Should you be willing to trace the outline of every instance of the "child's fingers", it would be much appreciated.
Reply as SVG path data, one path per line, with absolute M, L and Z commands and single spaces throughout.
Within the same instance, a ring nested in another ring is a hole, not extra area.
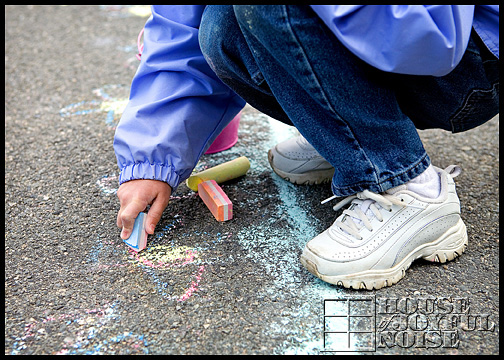
M 122 228 L 122 220 L 121 215 L 123 208 L 122 206 L 118 212 L 116 223 L 119 228 Z
M 120 201 L 120 209 L 117 216 L 117 226 L 122 228 L 121 235 L 121 239 L 128 239 L 133 229 L 135 220 L 140 212 L 145 210 L 148 205 L 152 204 L 147 217 L 146 229 L 149 234 L 153 234 L 155 225 L 158 223 L 164 210 L 168 204 L 171 193 L 171 187 L 166 182 L 155 180 L 143 180 L 139 179 L 126 182 L 121 185 L 117 191 L 117 195 Z
M 118 220 L 117 222 L 119 227 L 122 227 L 121 235 L 120 235 L 122 239 L 128 239 L 133 229 L 135 220 L 139 213 L 145 209 L 146 205 L 137 201 L 132 201 L 121 210 L 118 215 Z
M 158 195 L 152 204 L 148 212 L 147 216 L 146 225 L 146 229 L 147 233 L 153 235 L 155 227 L 161 218 L 163 212 L 167 206 L 169 201 L 169 193 L 167 197 L 165 193 L 159 193 Z

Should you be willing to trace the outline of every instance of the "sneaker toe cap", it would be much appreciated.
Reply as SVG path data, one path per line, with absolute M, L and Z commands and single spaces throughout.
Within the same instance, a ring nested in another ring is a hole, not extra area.
M 292 151 L 283 153 L 274 146 L 269 152 L 270 160 L 275 168 L 288 173 L 303 173 L 311 171 L 331 169 L 333 167 L 321 156 L 315 152 L 312 154 L 300 153 Z
M 307 243 L 303 251 L 302 256 L 316 266 L 318 272 L 323 275 L 342 275 L 350 273 L 353 271 L 353 260 L 352 251 L 337 241 L 328 236 L 327 231 L 322 233 Z

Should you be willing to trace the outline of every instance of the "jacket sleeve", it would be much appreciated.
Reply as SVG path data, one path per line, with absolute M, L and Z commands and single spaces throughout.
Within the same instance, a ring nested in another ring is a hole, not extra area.
M 200 49 L 198 39 L 198 29 L 204 9 L 202 5 L 184 6 L 152 6 L 152 15 L 145 24 L 144 37 L 144 46 L 139 67 L 132 81 L 129 100 L 116 130 L 113 144 L 120 172 L 119 183 L 135 179 L 153 179 L 167 182 L 174 191 L 182 181 L 189 177 L 198 160 L 205 150 L 245 104 L 243 100 L 218 79 L 206 62 Z
M 312 8 L 328 27 L 349 50 L 361 59 L 373 66 L 383 71 L 407 74 L 444 76 L 456 67 L 465 52 L 471 34 L 474 12 L 474 5 L 311 5 Z

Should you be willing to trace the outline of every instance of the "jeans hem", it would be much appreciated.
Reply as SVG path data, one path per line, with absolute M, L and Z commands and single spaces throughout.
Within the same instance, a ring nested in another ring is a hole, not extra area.
M 381 193 L 387 190 L 406 183 L 424 172 L 431 163 L 429 156 L 425 153 L 423 157 L 415 164 L 402 172 L 379 182 L 361 182 L 346 186 L 337 186 L 333 181 L 331 184 L 331 189 L 334 195 L 341 197 L 349 196 L 365 190 L 368 190 L 375 193 Z

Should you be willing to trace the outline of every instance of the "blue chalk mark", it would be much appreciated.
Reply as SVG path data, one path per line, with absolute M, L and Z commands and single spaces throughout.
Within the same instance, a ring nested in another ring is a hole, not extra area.
M 273 174 L 273 180 L 279 192 L 279 196 L 289 215 L 287 219 L 294 227 L 297 239 L 299 240 L 297 244 L 300 249 L 304 248 L 305 243 L 310 240 L 317 235 L 318 235 L 313 224 L 319 221 L 313 218 L 308 217 L 306 210 L 299 206 L 299 200 L 296 195 L 297 191 L 295 185 L 281 178 L 277 175 Z
M 105 102 L 116 102 L 121 103 L 127 100 L 127 95 L 120 98 L 113 97 L 106 92 L 110 90 L 126 88 L 125 85 L 119 84 L 109 84 L 111 85 L 106 85 L 101 88 L 92 90 L 95 95 L 101 98 L 101 100 L 80 101 L 66 106 L 59 111 L 60 116 L 65 117 L 70 116 L 85 115 L 93 113 L 101 113 L 106 112 L 105 124 L 114 129 L 117 123 L 114 118 L 117 111 L 113 109 L 109 109 Z M 87 107 L 84 109 L 81 107 Z
M 60 116 L 64 117 L 72 115 L 85 115 L 91 113 L 99 112 L 103 110 L 99 109 L 88 109 L 72 111 L 72 110 L 81 106 L 86 105 L 93 106 L 102 104 L 101 103 L 101 101 L 93 100 L 89 101 L 83 101 L 75 103 L 68 105 L 60 110 L 60 112 L 59 110 Z
M 114 114 L 115 114 L 114 110 L 109 110 L 107 114 L 106 120 L 105 121 L 107 125 L 114 126 L 116 125 L 116 123 L 114 119 Z
M 99 237 L 98 235 L 97 240 L 93 246 L 92 246 L 90 251 L 87 257 L 91 263 L 96 263 L 98 262 L 98 258 L 100 253 L 103 249 L 103 243 L 100 239 L 100 235 Z

